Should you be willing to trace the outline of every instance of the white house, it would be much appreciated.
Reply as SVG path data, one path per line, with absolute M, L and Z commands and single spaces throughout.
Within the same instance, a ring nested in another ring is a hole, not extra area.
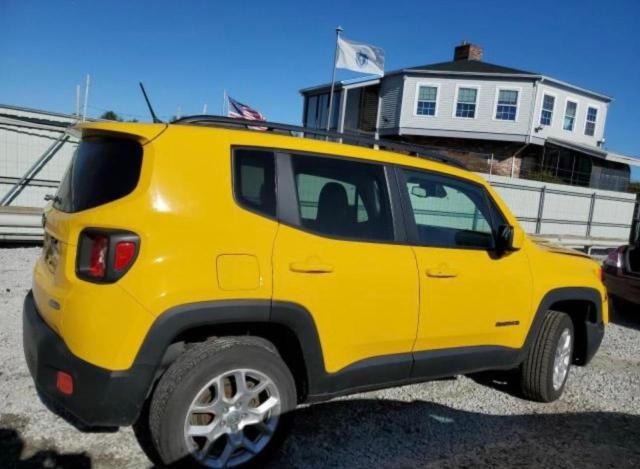
M 483 52 L 479 46 L 465 43 L 456 47 L 453 61 L 405 68 L 389 72 L 380 77 L 337 82 L 331 128 L 342 132 L 375 133 L 382 137 L 435 147 L 464 161 L 470 169 L 515 177 L 546 178 L 551 181 L 612 190 L 626 190 L 630 175 L 629 165 L 640 163 L 632 158 L 610 152 L 605 148 L 605 124 L 612 97 L 544 75 L 488 63 L 482 60 Z M 304 100 L 303 122 L 306 127 L 320 128 L 327 124 L 330 83 L 301 90 Z

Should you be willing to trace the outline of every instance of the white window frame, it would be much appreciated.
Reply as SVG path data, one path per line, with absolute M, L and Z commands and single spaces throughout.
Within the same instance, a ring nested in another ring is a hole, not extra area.
M 539 117 L 537 125 L 541 125 L 547 127 L 552 127 L 555 119 L 556 113 L 556 108 L 558 101 L 558 96 L 555 94 L 544 90 L 540 104 L 540 110 Z M 542 116 L 542 112 L 545 110 L 543 106 L 544 106 L 544 96 L 549 96 L 554 98 L 554 106 L 552 110 L 551 120 L 548 125 L 542 124 L 541 120 Z
M 568 97 L 565 99 L 565 103 L 562 121 L 562 129 L 566 132 L 575 132 L 577 127 L 578 121 L 577 123 L 579 112 L 580 106 L 579 101 Z M 572 130 L 565 129 L 564 125 L 567 114 L 567 107 L 569 102 L 576 104 L 576 111 L 574 117 L 574 124 Z
M 453 118 L 466 120 L 473 119 L 477 119 L 479 114 L 480 92 L 480 84 L 457 84 L 456 87 L 452 113 Z M 467 88 L 476 90 L 476 107 L 474 117 L 465 117 L 456 115 L 458 100 L 459 88 Z
M 596 136 L 597 131 L 598 121 L 600 117 L 600 107 L 596 105 L 592 104 L 588 104 L 586 108 L 585 115 L 584 131 L 584 135 L 588 137 L 595 138 Z M 589 135 L 586 133 L 587 123 L 589 123 L 588 118 L 588 112 L 590 108 L 592 108 L 596 110 L 596 120 L 593 122 L 594 126 L 594 131 L 593 135 Z
M 436 83 L 428 82 L 417 82 L 415 89 L 415 100 L 413 109 L 413 113 L 414 117 L 423 118 L 434 118 L 438 116 L 440 96 L 440 84 Z M 433 87 L 437 89 L 437 92 L 435 104 L 435 111 L 434 115 L 430 115 L 418 114 L 419 89 L 423 86 L 428 87 Z
M 496 87 L 495 97 L 494 98 L 493 115 L 492 117 L 494 121 L 499 122 L 513 123 L 517 123 L 518 121 L 522 91 L 522 87 L 504 86 Z M 515 120 L 501 119 L 497 119 L 497 108 L 498 104 L 499 94 L 501 90 L 510 91 L 516 91 L 517 93 L 516 111 Z

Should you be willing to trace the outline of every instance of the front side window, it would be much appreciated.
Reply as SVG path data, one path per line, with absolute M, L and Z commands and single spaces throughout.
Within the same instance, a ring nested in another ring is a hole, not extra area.
M 475 118 L 477 97 L 478 90 L 475 88 L 462 88 L 462 87 L 458 89 L 458 94 L 456 106 L 456 117 L 471 118 Z
M 550 95 L 544 95 L 543 99 L 541 115 L 540 116 L 540 124 L 546 126 L 550 126 L 552 122 L 553 113 L 555 104 L 555 97 Z
M 275 173 L 274 153 L 270 151 L 247 149 L 235 149 L 234 154 L 234 193 L 239 204 L 248 209 L 274 218 L 276 214 Z
M 587 111 L 586 121 L 585 128 L 585 135 L 594 136 L 597 119 L 597 108 L 589 107 Z
M 495 116 L 497 120 L 507 120 L 514 121 L 516 120 L 518 99 L 518 90 L 499 90 Z
M 416 112 L 418 115 L 427 116 L 436 116 L 436 108 L 438 88 L 434 86 L 419 86 L 418 91 L 417 107 Z
M 577 112 L 577 103 L 572 101 L 567 101 L 566 105 L 563 129 L 569 131 L 573 131 L 575 126 L 575 120 Z
M 419 241 L 422 245 L 455 248 L 473 248 L 489 249 L 494 247 L 494 235 L 498 226 L 505 223 L 504 219 L 498 209 L 490 204 L 484 191 L 481 186 L 445 176 L 410 170 L 403 170 L 405 179 L 406 190 L 410 203 L 413 218 L 415 222 Z
M 367 241 L 384 241 L 393 239 L 393 227 L 389 199 L 387 191 L 383 167 L 379 165 L 341 160 L 336 158 L 320 157 L 304 155 L 292 155 L 292 165 L 295 182 L 300 223 L 303 228 L 324 235 Z

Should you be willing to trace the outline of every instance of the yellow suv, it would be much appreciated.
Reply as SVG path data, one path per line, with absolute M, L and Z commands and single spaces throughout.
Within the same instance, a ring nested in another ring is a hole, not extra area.
M 235 120 L 196 115 L 173 124 L 90 123 L 80 125 L 81 143 L 45 218 L 45 242 L 24 307 L 24 352 L 42 401 L 82 429 L 133 425 L 146 449 L 158 464 L 185 463 L 219 468 L 258 464 L 283 437 L 287 418 L 299 403 L 325 400 L 340 395 L 486 370 L 519 370 L 523 396 L 537 401 L 552 402 L 562 394 L 571 364 L 587 365 L 601 343 L 609 314 L 599 265 L 580 253 L 540 244 L 527 237 L 503 201 L 481 177 L 463 170 L 443 156 L 376 140 L 374 148 L 365 148 L 363 137 L 348 137 L 292 127 Z M 359 144 L 339 143 L 339 137 Z

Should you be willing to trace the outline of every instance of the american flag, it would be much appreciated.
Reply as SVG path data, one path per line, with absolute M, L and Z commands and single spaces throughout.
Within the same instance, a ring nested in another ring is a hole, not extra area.
M 228 117 L 251 120 L 262 121 L 266 121 L 266 117 L 258 111 L 250 107 L 235 100 L 229 96 L 227 96 L 228 104 L 228 108 L 227 113 Z

